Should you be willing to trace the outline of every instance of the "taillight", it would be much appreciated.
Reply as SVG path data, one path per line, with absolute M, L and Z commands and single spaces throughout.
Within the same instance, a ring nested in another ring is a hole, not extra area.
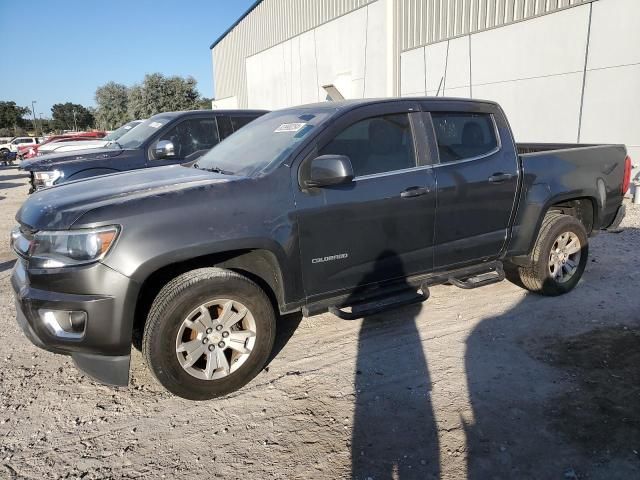
M 631 160 L 629 156 L 628 155 L 625 159 L 624 172 L 622 184 L 622 194 L 624 195 L 628 192 L 630 184 L 631 176 Z

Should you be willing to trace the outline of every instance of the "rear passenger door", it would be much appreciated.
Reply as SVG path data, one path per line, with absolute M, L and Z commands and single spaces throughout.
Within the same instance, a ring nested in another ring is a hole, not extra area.
M 435 207 L 435 184 L 425 146 L 422 116 L 417 105 L 407 102 L 396 102 L 359 108 L 340 117 L 321 136 L 315 149 L 304 160 L 327 154 L 345 155 L 350 158 L 355 176 L 351 183 L 307 190 L 300 188 L 295 194 L 304 287 L 309 301 L 325 296 L 331 292 L 343 291 L 431 270 L 433 265 L 433 226 Z
M 478 104 L 466 104 L 470 111 L 430 111 L 436 142 L 439 161 L 434 168 L 437 184 L 437 208 L 435 224 L 435 253 L 434 264 L 436 269 L 459 266 L 480 260 L 489 260 L 498 257 L 507 237 L 510 220 L 515 204 L 519 173 L 517 156 L 512 142 L 508 145 L 502 145 L 501 138 L 511 139 L 511 133 L 502 114 L 498 110 L 490 111 L 494 106 L 487 104 L 485 111 L 478 111 Z

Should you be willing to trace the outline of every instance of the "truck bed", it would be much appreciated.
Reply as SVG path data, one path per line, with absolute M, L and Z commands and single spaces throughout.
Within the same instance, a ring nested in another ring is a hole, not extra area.
M 624 145 L 616 145 L 523 143 L 516 145 L 523 171 L 520 202 L 514 228 L 513 250 L 528 252 L 542 217 L 551 204 L 557 204 L 567 199 L 593 199 L 593 230 L 606 228 L 614 221 L 623 198 L 622 183 L 627 153 Z
M 517 143 L 516 146 L 519 155 L 534 153 L 561 150 L 602 146 L 605 144 L 586 144 L 556 143 Z

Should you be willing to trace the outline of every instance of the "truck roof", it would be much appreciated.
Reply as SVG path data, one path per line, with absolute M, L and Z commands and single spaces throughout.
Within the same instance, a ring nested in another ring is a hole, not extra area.
M 159 113 L 153 116 L 163 115 L 161 116 L 173 118 L 180 116 L 186 116 L 200 114 L 204 113 L 227 114 L 259 114 L 268 113 L 268 110 L 254 109 L 214 109 L 212 110 L 197 110 L 183 111 L 165 112 Z
M 426 101 L 436 103 L 442 103 L 453 102 L 458 103 L 481 104 L 497 105 L 497 103 L 489 100 L 449 97 L 414 96 L 416 97 L 399 97 L 381 98 L 359 99 L 350 99 L 306 104 L 282 109 L 285 110 L 291 110 L 312 108 L 318 110 L 344 110 L 367 105 L 371 105 L 401 101 Z

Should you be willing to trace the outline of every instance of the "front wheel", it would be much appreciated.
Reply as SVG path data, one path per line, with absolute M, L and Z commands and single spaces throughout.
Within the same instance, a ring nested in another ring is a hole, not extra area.
M 168 390 L 178 396 L 192 400 L 206 400 L 230 393 L 242 387 L 257 375 L 268 360 L 275 339 L 275 312 L 264 290 L 247 278 L 232 271 L 219 268 L 203 268 L 182 274 L 164 286 L 152 304 L 143 336 L 142 350 L 148 365 L 156 379 Z
M 574 217 L 556 212 L 550 212 L 545 216 L 530 258 L 530 265 L 526 267 L 517 267 L 517 275 L 523 287 L 533 292 L 548 296 L 556 296 L 569 292 L 577 285 L 585 270 L 588 254 L 588 240 L 587 233 L 582 223 Z

